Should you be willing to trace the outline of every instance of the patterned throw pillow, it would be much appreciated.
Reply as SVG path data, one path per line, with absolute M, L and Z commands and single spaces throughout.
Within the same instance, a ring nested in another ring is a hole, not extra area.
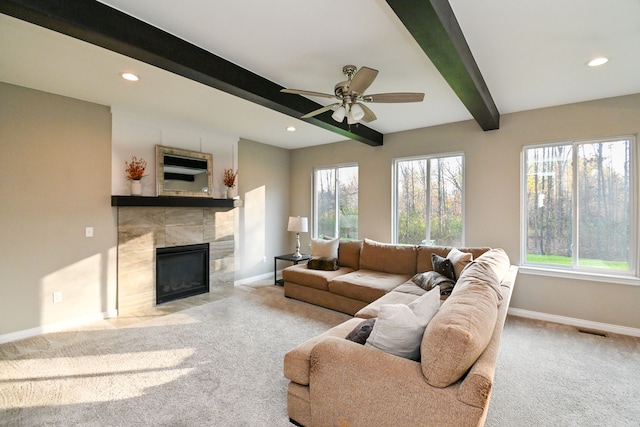
M 456 282 L 456 278 L 453 264 L 451 260 L 440 256 L 434 253 L 432 255 L 432 259 L 433 271 L 434 271 Z
M 338 263 L 336 258 L 312 257 L 307 263 L 307 268 L 311 269 L 329 271 L 333 271 L 338 270 Z

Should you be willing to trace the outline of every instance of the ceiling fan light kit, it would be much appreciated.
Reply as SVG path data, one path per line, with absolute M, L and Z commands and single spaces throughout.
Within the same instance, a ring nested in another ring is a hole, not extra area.
M 420 102 L 424 99 L 424 93 L 386 93 L 371 95 L 364 95 L 364 93 L 377 77 L 378 71 L 368 67 L 362 67 L 358 70 L 355 65 L 345 65 L 342 70 L 347 80 L 335 85 L 333 95 L 317 92 L 294 89 L 281 89 L 281 92 L 309 96 L 336 99 L 340 102 L 331 104 L 306 114 L 300 118 L 305 119 L 310 118 L 333 109 L 332 119 L 338 122 L 342 122 L 346 116 L 348 124 L 355 124 L 360 121 L 369 122 L 373 121 L 377 118 L 371 109 L 363 103 L 397 103 Z

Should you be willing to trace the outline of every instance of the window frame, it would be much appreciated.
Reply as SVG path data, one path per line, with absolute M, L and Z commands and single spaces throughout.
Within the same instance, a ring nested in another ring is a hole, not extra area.
M 358 206 L 359 204 L 360 170 L 358 162 L 348 162 L 339 164 L 319 166 L 314 167 L 312 171 L 312 230 L 311 237 L 318 239 L 318 222 L 319 218 L 318 211 L 317 184 L 316 180 L 317 172 L 321 170 L 334 170 L 335 171 L 334 177 L 337 189 L 339 175 L 336 170 L 343 168 L 349 168 L 353 167 L 357 168 L 358 184 Z M 339 215 L 336 215 L 336 221 L 334 224 L 334 237 L 342 238 L 339 232 Z M 339 201 L 337 197 L 334 199 L 335 213 L 339 212 Z M 358 237 L 359 235 L 359 208 L 358 210 Z
M 640 241 L 638 234 L 638 167 L 639 163 L 637 141 L 636 135 L 628 134 L 605 137 L 577 139 L 546 143 L 527 144 L 522 146 L 520 164 L 520 268 L 522 272 L 533 274 L 570 278 L 576 278 L 611 283 L 613 277 L 616 283 L 638 285 L 640 259 L 638 250 Z M 571 265 L 563 265 L 532 262 L 527 260 L 528 246 L 529 218 L 527 165 L 526 154 L 529 149 L 533 149 L 563 146 L 570 146 L 572 150 L 571 156 L 572 168 L 571 172 L 572 210 L 571 220 L 572 224 L 572 247 L 578 245 L 578 223 L 579 219 L 578 192 L 577 188 L 579 184 L 577 162 L 580 145 L 614 142 L 625 140 L 630 141 L 629 156 L 631 163 L 629 167 L 629 202 L 630 206 L 629 233 L 629 270 L 624 271 L 582 266 L 578 264 L 579 251 L 572 251 L 571 258 Z
M 461 157 L 462 163 L 462 181 L 461 208 L 462 224 L 461 247 L 465 246 L 466 222 L 465 196 L 466 190 L 466 172 L 465 168 L 466 162 L 464 152 L 457 152 L 452 152 L 431 154 L 394 158 L 392 164 L 391 184 L 392 192 L 391 226 L 392 234 L 392 242 L 398 245 L 398 197 L 399 193 L 398 188 L 398 163 L 406 161 L 410 161 L 423 160 L 427 161 L 427 171 L 426 176 L 431 176 L 431 170 L 430 161 L 436 159 L 442 159 L 452 157 Z M 429 219 L 431 216 L 432 207 L 431 204 L 431 186 L 428 184 L 426 197 L 428 201 Z M 430 235 L 430 220 L 427 220 L 426 225 Z

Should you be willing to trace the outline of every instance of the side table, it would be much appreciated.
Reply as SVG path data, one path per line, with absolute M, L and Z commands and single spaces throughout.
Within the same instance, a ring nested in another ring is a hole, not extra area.
M 284 279 L 277 279 L 277 264 L 278 260 L 286 261 L 291 262 L 295 265 L 303 261 L 307 261 L 307 260 L 311 259 L 311 256 L 307 254 L 303 254 L 299 257 L 295 257 L 294 254 L 283 254 L 285 255 L 274 256 L 274 285 L 284 285 Z

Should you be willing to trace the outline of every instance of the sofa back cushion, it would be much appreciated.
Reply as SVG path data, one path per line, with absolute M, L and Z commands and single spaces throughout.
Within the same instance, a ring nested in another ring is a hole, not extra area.
M 339 266 L 344 267 L 348 267 L 354 270 L 359 270 L 359 265 L 360 255 L 362 244 L 362 240 L 340 240 L 338 251 L 338 262 Z
M 416 261 L 417 251 L 415 246 L 410 246 L 381 243 L 365 238 L 363 242 L 360 254 L 360 259 L 359 268 L 368 270 L 379 271 L 387 273 L 413 275 L 416 273 Z
M 417 261 L 416 272 L 419 273 L 433 270 L 432 265 L 432 253 L 446 258 L 452 248 L 453 247 L 441 246 L 421 246 L 423 245 L 417 247 Z M 472 248 L 456 248 L 462 252 L 473 253 L 473 259 L 477 258 L 491 249 L 487 247 L 474 247 Z
M 505 269 L 509 269 L 509 260 L 503 249 L 492 249 L 473 261 L 462 273 L 451 295 L 442 305 L 439 311 L 427 326 L 421 342 L 421 368 L 426 381 L 434 387 L 447 387 L 460 379 L 483 352 L 492 337 L 497 317 L 500 289 L 500 276 Z

